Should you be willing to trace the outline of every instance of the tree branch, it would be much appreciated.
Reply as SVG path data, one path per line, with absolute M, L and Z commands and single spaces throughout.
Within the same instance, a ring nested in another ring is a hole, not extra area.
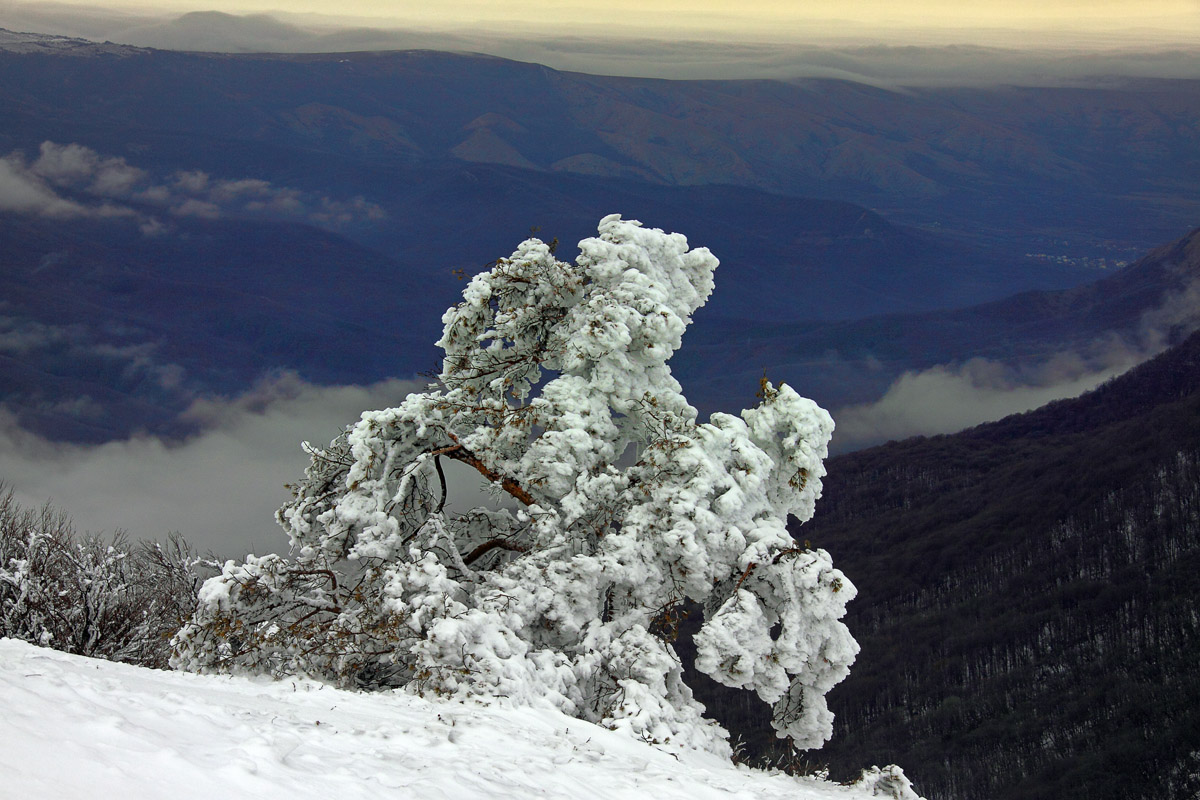
M 332 570 L 326 569 L 295 569 L 288 572 L 288 576 L 296 576 L 319 575 L 327 577 L 331 583 L 331 587 L 335 592 L 338 588 L 338 584 L 336 575 Z
M 479 545 L 463 558 L 465 564 L 469 565 L 494 549 L 502 549 L 514 552 L 522 553 L 527 552 L 527 548 L 504 539 L 493 539 Z
M 433 455 L 438 456 L 443 455 L 471 466 L 492 483 L 498 483 L 508 493 L 526 506 L 533 505 L 536 501 L 531 494 L 513 479 L 503 476 L 486 466 L 475 454 L 463 447 L 452 433 L 446 433 L 456 444 L 433 451 Z
M 441 498 L 435 513 L 440 514 L 443 512 L 447 499 L 447 485 L 445 475 L 440 460 L 440 455 L 436 452 L 434 455 L 435 468 L 439 479 L 441 492 Z

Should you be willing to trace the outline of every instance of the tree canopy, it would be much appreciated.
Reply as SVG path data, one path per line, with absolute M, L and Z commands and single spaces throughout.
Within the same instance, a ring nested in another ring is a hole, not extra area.
M 667 365 L 693 315 L 711 293 L 717 259 L 704 248 L 689 249 L 687 239 L 611 215 L 600 221 L 598 236 L 582 241 L 574 264 L 557 260 L 552 246 L 532 238 L 466 285 L 462 301 L 443 316 L 444 365 L 436 383 L 392 408 L 367 412 L 326 448 L 309 447 L 312 463 L 277 518 L 290 537 L 291 553 L 230 562 L 202 588 L 197 616 L 176 636 L 176 665 L 192 669 L 306 673 L 357 686 L 405 687 L 440 694 L 552 703 L 567 713 L 652 740 L 728 752 L 725 733 L 693 698 L 672 645 L 685 601 L 702 603 L 706 619 L 696 638 L 698 668 L 726 685 L 752 689 L 773 707 L 773 726 L 801 747 L 819 747 L 832 732 L 824 694 L 846 675 L 858 648 L 840 619 L 856 590 L 821 550 L 797 546 L 785 527 L 788 515 L 807 521 L 819 496 L 832 421 L 826 412 L 785 385 L 761 384 L 761 403 L 737 416 L 717 412 L 701 423 Z M 496 502 L 461 513 L 448 511 L 445 460 L 469 465 L 491 488 Z

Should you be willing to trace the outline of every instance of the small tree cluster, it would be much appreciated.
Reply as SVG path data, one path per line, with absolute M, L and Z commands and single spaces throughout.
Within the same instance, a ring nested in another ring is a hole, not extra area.
M 784 525 L 789 514 L 807 521 L 819 495 L 832 419 L 788 387 L 764 382 L 758 407 L 701 421 L 667 366 L 693 313 L 709 297 L 716 260 L 705 248 L 689 249 L 686 239 L 613 216 L 601 220 L 598 237 L 583 240 L 575 264 L 558 261 L 551 246 L 532 238 L 465 287 L 464 301 L 444 314 L 444 365 L 437 384 L 389 409 L 367 412 L 327 448 L 313 448 L 305 477 L 277 518 L 290 537 L 291 553 L 231 562 L 201 589 L 198 613 L 176 638 L 176 665 L 198 670 L 308 673 L 353 686 L 402 686 L 449 695 L 549 701 L 568 714 L 656 740 L 729 752 L 725 734 L 692 698 L 672 643 L 681 606 L 689 600 L 704 604 L 706 619 L 697 637 L 697 667 L 727 685 L 751 689 L 773 706 L 776 732 L 807 748 L 821 745 L 832 731 L 824 694 L 847 674 L 858 647 L 840 620 L 855 590 L 823 551 L 796 546 Z M 445 463 L 451 459 L 478 472 L 498 501 L 460 514 L 448 511 Z
M 77 534 L 68 516 L 47 504 L 36 510 L 22 508 L 14 499 L 13 492 L 0 486 L 0 636 L 14 638 L 80 655 L 166 669 L 170 653 L 170 638 L 194 612 L 196 593 L 202 582 L 203 560 L 197 557 L 180 537 L 172 535 L 167 544 L 144 541 L 131 546 L 120 533 L 109 538 Z

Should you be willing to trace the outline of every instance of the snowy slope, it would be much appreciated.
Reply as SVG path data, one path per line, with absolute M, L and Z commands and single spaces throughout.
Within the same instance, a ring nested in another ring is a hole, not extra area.
M 205 676 L 152 670 L 73 656 L 7 639 L 0 644 L 0 798 L 204 798 L 219 797 L 296 798 L 572 798 L 732 799 L 847 800 L 872 796 L 871 790 L 736 768 L 709 754 L 666 751 L 547 709 L 487 707 L 425 700 L 405 693 L 361 694 L 332 689 L 317 683 Z

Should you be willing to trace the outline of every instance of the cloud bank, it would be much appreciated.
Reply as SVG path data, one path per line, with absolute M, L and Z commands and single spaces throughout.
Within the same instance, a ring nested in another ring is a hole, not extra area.
M 229 216 L 266 216 L 301 220 L 325 227 L 336 228 L 355 223 L 380 221 L 387 216 L 383 209 L 360 196 L 338 199 L 275 185 L 265 180 L 216 178 L 202 171 L 179 170 L 159 181 L 148 172 L 127 163 L 123 158 L 106 156 L 78 143 L 62 144 L 48 141 L 41 143 L 37 157 L 29 160 L 20 150 L 0 158 L 0 211 L 28 214 L 55 219 L 86 218 L 122 218 L 136 220 L 146 236 L 169 232 L 172 218 L 192 217 L 214 219 Z
M 1142 360 L 1131 355 L 1130 361 L 1116 363 L 1102 370 L 1058 370 L 1048 367 L 1041 378 L 1032 380 L 1004 364 L 984 359 L 972 359 L 960 365 L 940 365 L 921 372 L 906 372 L 892 384 L 881 399 L 873 403 L 846 407 L 834 413 L 836 424 L 834 447 L 840 452 L 913 436 L 955 433 L 973 426 L 1037 408 L 1055 400 L 1079 396 L 1136 365 Z
M 308 461 L 300 443 L 328 444 L 345 425 L 355 422 L 363 410 L 393 406 L 412 391 L 424 390 L 424 382 L 389 380 L 367 386 L 320 387 L 306 383 L 288 372 L 265 380 L 241 397 L 199 399 L 185 415 L 200 431 L 181 443 L 144 435 L 94 446 L 51 442 L 23 430 L 8 412 L 0 410 L 0 479 L 13 487 L 20 503 L 33 507 L 48 500 L 72 516 L 78 529 L 96 531 L 126 530 L 134 538 L 161 539 L 176 530 L 197 547 L 231 557 L 286 550 L 287 539 L 274 523 L 273 512 L 290 497 L 283 485 L 301 478 Z M 479 481 L 457 476 L 472 491 Z
M 0 159 L 0 211 L 30 214 L 50 218 L 138 216 L 132 209 L 106 202 L 87 204 L 61 196 L 54 185 L 71 175 L 54 175 L 53 170 L 56 164 L 51 164 L 49 170 L 42 171 L 41 159 L 29 165 L 20 153 L 13 153 Z M 106 172 L 96 177 L 102 181 Z M 55 182 L 54 177 L 61 179 Z
M 833 414 L 836 423 L 833 450 L 842 452 L 919 435 L 949 434 L 1014 414 L 1029 411 L 1056 400 L 1079 396 L 1162 352 L 1174 340 L 1200 328 L 1200 280 L 1193 280 L 1181 290 L 1167 294 L 1160 306 L 1143 314 L 1134 333 L 1124 336 L 1113 333 L 1076 350 L 1066 350 L 1030 364 L 1015 366 L 978 357 L 959 364 L 943 364 L 921 371 L 909 371 L 900 376 L 878 401 L 841 408 Z

